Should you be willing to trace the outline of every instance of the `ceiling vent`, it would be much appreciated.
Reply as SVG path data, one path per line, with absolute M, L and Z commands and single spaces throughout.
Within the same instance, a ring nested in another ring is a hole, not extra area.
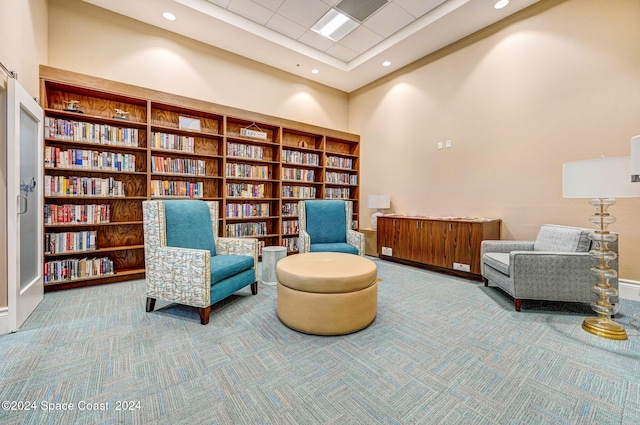
M 364 21 L 375 12 L 388 2 L 385 0 L 342 0 L 335 8 L 354 19 L 362 23 Z

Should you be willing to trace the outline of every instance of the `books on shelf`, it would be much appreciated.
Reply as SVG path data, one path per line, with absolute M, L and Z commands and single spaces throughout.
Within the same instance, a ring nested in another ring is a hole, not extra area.
M 163 180 L 151 180 L 151 196 L 162 197 L 175 197 L 196 198 L 200 198 L 204 197 L 204 187 L 203 182 L 173 181 Z
M 282 198 L 315 198 L 316 194 L 316 188 L 314 187 L 301 186 L 283 185 L 282 188 Z
M 267 179 L 271 177 L 270 175 L 269 166 L 263 165 L 253 165 L 237 163 L 226 163 L 226 176 L 229 177 L 252 178 L 259 179 Z
M 51 146 L 45 146 L 44 163 L 45 167 L 91 170 L 92 171 L 101 171 L 136 172 L 136 156 L 132 154 L 126 154 L 111 152 L 102 152 L 90 150 L 74 149 L 68 149 L 64 150 L 60 148 Z
M 297 220 L 283 220 L 282 223 L 282 231 L 283 235 L 299 234 L 299 221 Z
M 45 196 L 80 196 L 103 197 L 125 197 L 126 194 L 124 182 L 116 180 L 112 177 L 106 178 L 99 178 L 72 176 L 57 176 L 45 175 L 44 182 L 44 190 Z
M 299 214 L 298 203 L 296 202 L 292 202 L 294 203 L 283 203 L 282 206 L 282 216 L 298 216 Z
M 178 151 L 189 153 L 195 153 L 195 138 L 190 136 L 186 136 L 171 134 L 156 132 L 152 132 L 151 143 L 151 148 Z
M 45 233 L 45 240 L 44 244 L 45 250 L 45 254 L 53 254 L 73 252 L 79 252 L 93 250 L 97 249 L 96 241 L 97 239 L 97 230 L 91 230 L 89 231 L 53 233 Z
M 353 167 L 353 159 L 339 156 L 327 156 L 327 162 L 326 166 L 331 167 L 339 168 L 352 169 Z
M 51 204 L 44 205 L 44 225 L 69 224 L 102 224 L 110 222 L 111 214 L 111 206 L 108 204 L 65 204 L 61 205 Z
M 261 236 L 267 236 L 267 222 L 248 222 L 246 223 L 236 223 L 226 224 L 225 229 L 225 235 L 228 237 Z
M 349 199 L 350 197 L 350 188 L 325 188 L 325 198 L 328 199 Z
M 357 174 L 353 174 L 338 172 L 331 172 L 327 171 L 325 174 L 325 183 L 347 184 L 358 185 L 358 178 Z
M 227 155 L 229 156 L 243 158 L 256 159 L 260 160 L 264 159 L 264 147 L 260 146 L 256 146 L 237 143 L 231 142 L 227 142 Z
M 320 166 L 320 154 L 316 153 L 303 152 L 283 149 L 282 154 L 282 162 L 285 163 L 305 165 L 309 165 Z
M 158 156 L 152 156 L 151 158 L 152 172 L 157 173 L 163 173 L 186 174 L 202 176 L 206 175 L 206 163 L 204 160 L 200 160 L 184 158 L 173 158 Z
M 87 278 L 105 276 L 114 274 L 114 264 L 107 256 L 100 258 L 84 258 L 80 259 L 74 258 L 45 262 L 44 267 L 43 279 L 45 284 L 50 283 L 70 281 Z
M 239 218 L 262 217 L 268 217 L 270 214 L 270 203 L 228 203 L 226 206 L 226 218 Z
M 95 143 L 110 145 L 120 145 L 130 147 L 138 147 L 139 134 L 139 130 L 135 128 L 127 128 L 114 126 L 106 124 L 97 124 L 50 117 L 46 117 L 44 123 L 44 137 L 68 141 Z
M 282 170 L 282 180 L 290 180 L 301 181 L 314 182 L 314 176 L 315 178 L 314 170 L 310 169 L 289 168 L 283 167 Z
M 227 187 L 226 196 L 233 198 L 265 198 L 265 184 L 238 183 L 227 183 Z
M 288 237 L 282 239 L 281 246 L 282 246 L 286 247 L 288 252 L 297 251 L 299 251 L 299 246 L 298 237 Z

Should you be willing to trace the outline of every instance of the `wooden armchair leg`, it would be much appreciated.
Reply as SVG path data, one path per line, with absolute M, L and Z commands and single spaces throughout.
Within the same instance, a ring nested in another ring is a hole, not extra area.
M 515 299 L 515 310 L 518 312 L 520 312 L 521 304 L 522 300 L 520 299 Z
M 210 316 L 211 306 L 210 306 L 203 308 L 199 308 L 199 312 L 200 316 L 201 324 L 204 325 L 208 324 Z
M 147 296 L 146 303 L 146 312 L 151 312 L 153 311 L 155 307 L 156 299 L 148 297 Z
M 252 295 L 257 295 L 258 291 L 258 282 L 256 281 L 251 284 L 251 289 Z

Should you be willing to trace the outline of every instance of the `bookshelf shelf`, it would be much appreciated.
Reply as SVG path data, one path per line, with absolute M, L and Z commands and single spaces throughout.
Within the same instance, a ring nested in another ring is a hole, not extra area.
M 45 180 L 50 186 L 44 197 L 49 213 L 65 208 L 77 214 L 88 206 L 108 208 L 109 219 L 90 223 L 63 215 L 47 222 L 44 226 L 48 234 L 71 232 L 95 232 L 97 249 L 75 252 L 45 254 L 47 267 L 59 267 L 54 262 L 71 262 L 96 257 L 106 263 L 104 275 L 46 281 L 45 289 L 50 290 L 109 283 L 144 277 L 144 241 L 142 227 L 142 201 L 150 199 L 196 199 L 218 201 L 220 205 L 219 237 L 231 233 L 259 233 L 240 237 L 258 238 L 260 251 L 265 246 L 286 246 L 289 253 L 298 253 L 298 233 L 293 231 L 298 218 L 297 202 L 306 199 L 323 199 L 328 190 L 346 190 L 345 199 L 353 200 L 355 218 L 359 209 L 359 136 L 347 133 L 242 110 L 48 67 L 40 66 L 41 103 L 45 112 L 45 148 L 50 154 L 45 165 Z M 353 184 L 328 181 L 328 177 L 357 179 Z M 94 156 L 105 158 L 107 166 L 95 167 Z M 82 113 L 64 110 L 75 100 Z M 126 119 L 116 118 L 116 109 L 127 111 Z M 101 191 L 86 191 L 87 184 L 100 186 Z M 118 158 L 117 165 L 111 165 L 111 158 Z M 304 195 L 291 197 L 288 192 Z M 126 162 L 118 162 L 126 156 Z

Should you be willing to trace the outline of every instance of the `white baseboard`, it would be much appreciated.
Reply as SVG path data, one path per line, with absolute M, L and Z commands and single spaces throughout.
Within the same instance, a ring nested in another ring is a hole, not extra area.
M 635 301 L 640 301 L 640 281 L 629 280 L 625 279 L 619 279 L 618 283 L 619 289 L 619 294 L 620 298 L 627 299 Z
M 0 308 L 0 335 L 6 334 L 9 333 L 8 330 L 8 307 L 2 307 L 4 308 Z

